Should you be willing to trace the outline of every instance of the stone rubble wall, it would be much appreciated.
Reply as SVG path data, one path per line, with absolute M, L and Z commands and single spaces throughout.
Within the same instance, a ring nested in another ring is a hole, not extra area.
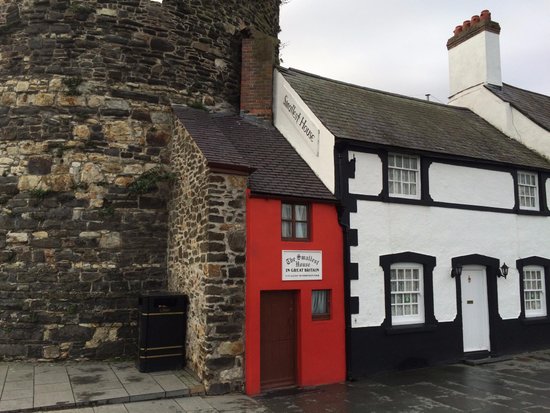
M 198 373 L 210 394 L 224 393 L 230 391 L 242 391 L 244 383 L 244 341 L 245 253 L 246 221 L 245 200 L 248 177 L 214 172 L 209 169 L 203 155 L 181 124 L 177 129 L 178 133 L 172 143 L 172 163 L 176 176 L 169 208 L 169 247 L 168 260 L 170 289 L 187 295 L 191 298 L 188 314 L 188 327 L 186 349 L 190 366 Z
M 44 358 L 48 360 L 132 356 L 136 353 L 137 295 L 167 289 L 168 201 L 170 194 L 170 142 L 175 128 L 170 103 L 186 103 L 218 109 L 228 108 L 238 100 L 240 27 L 251 23 L 275 36 L 278 30 L 278 0 L 263 0 L 256 2 L 197 0 L 165 0 L 162 4 L 145 0 L 108 1 L 46 0 L 4 0 L 0 5 L 0 358 Z M 207 343 L 198 342 L 190 347 L 199 367 L 206 366 Z M 195 327 L 204 329 L 206 335 L 218 331 L 204 320 Z M 185 168 L 191 178 L 198 170 Z M 152 181 L 150 171 L 160 171 Z M 219 305 L 205 300 L 205 306 Z

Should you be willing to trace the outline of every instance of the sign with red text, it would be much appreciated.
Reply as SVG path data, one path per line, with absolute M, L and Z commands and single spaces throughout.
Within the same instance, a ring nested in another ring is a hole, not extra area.
M 285 281 L 321 280 L 322 280 L 322 251 L 306 251 L 284 250 L 282 252 L 282 280 Z

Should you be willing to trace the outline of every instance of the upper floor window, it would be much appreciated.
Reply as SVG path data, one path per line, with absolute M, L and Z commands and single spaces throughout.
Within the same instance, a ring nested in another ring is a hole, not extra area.
M 407 198 L 420 199 L 420 161 L 417 156 L 413 156 L 398 154 L 388 154 L 388 181 L 389 195 L 391 196 Z
M 523 283 L 524 299 L 525 317 L 542 317 L 547 315 L 545 293 L 545 278 L 544 267 L 531 265 L 523 267 Z
M 536 173 L 524 172 L 519 171 L 518 174 L 518 187 L 519 203 L 520 209 L 533 210 L 539 210 L 538 193 L 538 182 Z
M 282 203 L 282 238 L 285 240 L 295 240 L 304 241 L 309 239 L 309 221 L 309 209 L 307 204 L 298 204 Z

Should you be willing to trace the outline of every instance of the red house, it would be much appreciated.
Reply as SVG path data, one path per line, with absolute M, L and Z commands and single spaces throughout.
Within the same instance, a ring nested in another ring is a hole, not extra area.
M 247 242 L 246 325 L 246 390 L 248 394 L 254 394 L 270 388 L 295 385 L 306 386 L 345 380 L 345 361 L 342 256 L 342 233 L 334 205 L 304 198 L 271 198 L 259 197 L 250 191 L 247 198 Z
M 345 380 L 345 337 L 344 314 L 343 247 L 342 230 L 339 223 L 335 197 L 320 181 L 279 132 L 270 125 L 229 114 L 221 115 L 177 106 L 175 112 L 184 128 L 206 158 L 210 169 L 247 178 L 244 197 L 246 214 L 246 259 L 243 352 L 245 389 L 248 394 L 255 394 L 275 388 L 324 384 Z

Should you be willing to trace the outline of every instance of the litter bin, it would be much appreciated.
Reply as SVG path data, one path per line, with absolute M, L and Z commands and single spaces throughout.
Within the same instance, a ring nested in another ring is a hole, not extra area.
M 139 297 L 139 319 L 138 368 L 140 372 L 148 372 L 165 370 L 180 369 L 185 366 L 185 344 L 187 309 L 187 297 L 183 295 L 165 295 L 148 295 Z

